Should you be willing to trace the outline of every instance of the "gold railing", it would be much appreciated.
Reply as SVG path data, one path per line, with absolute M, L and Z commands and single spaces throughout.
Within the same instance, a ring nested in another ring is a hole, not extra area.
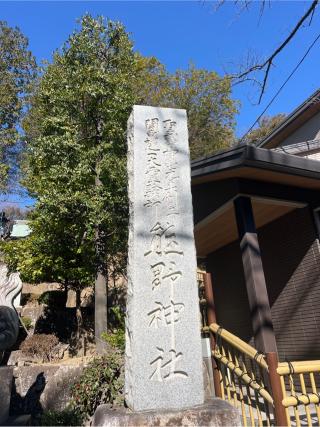
M 228 401 L 234 406 L 241 410 L 243 426 L 257 425 L 260 426 L 270 426 L 274 424 L 273 407 L 273 399 L 265 381 L 268 376 L 268 366 L 263 355 L 257 351 L 252 347 L 215 323 L 209 325 L 209 331 L 215 336 L 215 346 L 212 352 L 217 365 L 215 371 L 215 375 L 219 374 L 219 390 L 216 389 L 216 395 Z
M 234 406 L 241 410 L 243 425 L 260 426 L 266 425 L 309 426 L 320 426 L 320 360 L 293 362 L 284 362 L 278 363 L 274 353 L 261 354 L 248 344 L 213 322 L 207 329 L 214 337 L 215 345 L 212 352 L 215 362 L 214 375 L 218 375 L 218 381 L 215 381 L 216 395 L 228 401 Z
M 241 339 L 219 326 L 216 321 L 212 284 L 210 274 L 203 272 L 198 272 L 198 284 L 205 288 L 206 312 L 207 324 L 201 329 L 210 336 L 212 351 L 213 378 L 216 396 L 226 400 L 241 410 L 243 425 L 261 426 L 265 425 L 290 426 L 320 426 L 320 360 L 292 362 L 278 362 L 278 357 L 276 353 L 270 353 L 262 354 Z M 202 295 L 201 304 L 205 304 Z M 202 273 L 202 281 L 200 277 Z
M 293 425 L 299 426 L 303 425 L 312 426 L 320 426 L 320 396 L 319 392 L 320 382 L 320 360 L 313 360 L 311 361 L 289 362 L 278 363 L 277 372 L 280 376 L 281 385 L 283 398 L 282 403 L 285 408 L 288 426 Z

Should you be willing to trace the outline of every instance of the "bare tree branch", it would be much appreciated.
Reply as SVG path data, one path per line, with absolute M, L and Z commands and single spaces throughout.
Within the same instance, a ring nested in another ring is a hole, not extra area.
M 309 22 L 309 24 L 307 25 L 311 26 L 311 22 L 312 23 L 315 11 L 315 7 L 312 11 Z
M 267 110 L 277 97 L 281 91 L 299 67 L 303 62 L 313 47 L 320 39 L 320 32 L 315 39 L 313 41 L 306 51 L 303 56 L 294 68 L 286 79 L 278 90 L 274 95 L 262 112 L 253 124 L 242 138 L 241 137 L 240 144 L 246 136 L 251 132 L 254 127 L 259 121 L 263 116 Z M 311 101 L 313 103 L 319 97 L 315 98 Z
M 257 71 L 264 71 L 264 77 L 262 82 L 260 94 L 258 103 L 260 103 L 265 91 L 266 84 L 269 76 L 270 70 L 274 60 L 279 54 L 293 38 L 303 24 L 308 18 L 309 16 L 311 17 L 310 24 L 316 8 L 320 0 L 313 0 L 309 8 L 303 16 L 299 20 L 292 31 L 278 47 L 273 52 L 263 63 L 253 65 L 243 72 L 237 75 L 232 76 L 233 79 L 237 79 L 241 81 L 251 73 Z

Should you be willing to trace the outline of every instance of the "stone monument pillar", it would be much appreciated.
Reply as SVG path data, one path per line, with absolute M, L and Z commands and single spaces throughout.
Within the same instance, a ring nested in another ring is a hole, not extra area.
M 167 408 L 185 408 L 203 403 L 202 357 L 201 352 L 200 325 L 196 276 L 196 258 L 193 231 L 193 216 L 190 181 L 190 167 L 186 110 L 138 106 L 134 106 L 129 122 L 128 137 L 128 164 L 130 213 L 127 310 L 126 339 L 126 365 L 125 396 L 128 406 L 135 411 Z
M 182 110 L 141 106 L 134 106 L 128 125 L 128 161 L 130 217 L 129 234 L 128 280 L 126 334 L 125 399 L 129 408 L 111 409 L 105 404 L 98 407 L 94 415 L 92 425 L 109 427 L 140 426 L 205 425 L 209 426 L 240 425 L 239 411 L 220 399 L 212 399 L 204 404 L 202 356 L 200 334 L 200 316 L 196 275 L 196 258 L 193 231 L 193 214 L 190 183 L 190 168 L 186 111 Z

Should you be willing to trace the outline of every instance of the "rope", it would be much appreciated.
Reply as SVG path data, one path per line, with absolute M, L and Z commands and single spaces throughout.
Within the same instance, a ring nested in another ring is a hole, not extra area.
M 266 356 L 264 352 L 260 351 L 257 351 L 254 357 L 254 359 L 258 364 L 258 357 L 261 356 L 264 358 L 266 357 L 264 356 Z
M 290 389 L 293 390 L 294 390 L 294 382 L 292 379 L 292 375 L 296 374 L 295 373 L 294 368 L 291 362 L 287 358 L 286 361 L 288 363 L 289 371 L 289 375 Z M 291 397 L 295 398 L 296 400 L 296 404 L 292 406 L 297 407 L 298 407 L 300 403 L 298 396 L 291 393 Z M 310 397 L 309 399 L 309 404 L 310 402 Z
M 290 375 L 296 374 L 295 373 L 294 368 L 291 362 L 291 360 L 290 362 L 287 358 L 286 361 L 288 364 L 289 369 L 290 373 Z
M 296 409 L 298 407 L 300 402 L 298 397 L 296 395 L 292 395 L 291 393 L 291 397 L 295 398 L 297 402 L 295 405 L 293 405 Z
M 242 380 L 242 378 L 244 375 L 248 375 L 249 376 L 247 372 L 245 371 L 243 371 L 241 375 L 238 376 L 239 379 Z M 250 381 L 249 385 L 251 383 Z
M 301 393 L 301 396 L 304 396 L 308 398 L 308 405 L 312 404 L 311 403 L 310 396 L 307 394 Z
M 216 343 L 215 347 L 219 347 L 218 348 L 222 346 L 222 338 L 221 334 L 223 329 L 220 325 L 216 333 Z

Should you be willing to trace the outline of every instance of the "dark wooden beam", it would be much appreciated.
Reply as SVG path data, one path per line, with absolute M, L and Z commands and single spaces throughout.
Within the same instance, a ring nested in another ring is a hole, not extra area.
M 320 192 L 317 190 L 302 188 L 275 183 L 258 181 L 254 180 L 244 179 L 238 179 L 238 189 L 239 193 L 244 194 L 251 196 L 264 197 L 280 201 L 283 200 L 300 203 L 306 203 L 316 207 L 316 206 L 320 206 Z
M 246 286 L 251 315 L 255 344 L 258 350 L 264 352 L 277 352 L 276 341 L 273 328 L 269 301 L 265 279 L 261 257 L 260 249 L 255 225 L 251 201 L 250 197 L 238 197 L 234 202 L 235 211 L 241 250 Z
M 212 281 L 210 273 L 205 273 L 204 278 L 205 291 L 205 295 L 207 307 L 207 317 L 209 327 L 213 323 L 217 323 L 216 314 L 214 301 Z M 216 360 L 214 358 L 211 353 L 211 358 L 212 364 L 215 393 L 216 396 L 222 398 L 222 394 L 220 376 L 219 371 Z M 210 333 L 210 342 L 211 350 L 213 351 L 216 345 L 214 333 Z
M 239 194 L 238 181 L 237 179 L 229 179 L 222 182 L 216 182 L 206 183 L 202 185 L 194 186 L 192 188 L 192 197 L 194 209 L 194 223 L 196 224 L 228 202 L 230 200 L 231 200 Z
M 279 202 L 290 202 L 299 204 L 303 203 L 308 204 L 313 208 L 320 207 L 320 191 L 279 184 L 241 178 L 233 178 L 214 182 L 206 183 L 192 187 L 192 192 L 194 211 L 194 220 L 195 224 L 200 222 L 215 211 L 238 195 L 243 195 L 247 197 L 258 197 L 265 198 Z

